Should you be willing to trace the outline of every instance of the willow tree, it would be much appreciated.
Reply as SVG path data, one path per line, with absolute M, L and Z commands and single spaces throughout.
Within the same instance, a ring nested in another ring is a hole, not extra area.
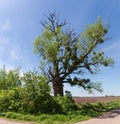
M 43 30 L 40 35 L 34 41 L 34 50 L 36 54 L 40 56 L 41 60 L 41 67 L 43 72 L 48 76 L 49 80 L 49 82 L 53 82 L 52 83 L 54 94 L 54 96 L 60 95 L 63 96 L 64 91 L 63 89 L 64 83 L 68 83 L 72 86 L 77 85 L 82 87 L 86 90 L 95 89 L 101 92 L 101 88 L 99 84 L 93 83 L 90 79 L 82 78 L 81 78 L 84 73 L 96 74 L 96 71 L 102 66 L 109 66 L 113 64 L 113 62 L 112 58 L 105 57 L 104 52 L 102 51 L 98 51 L 98 47 L 102 44 L 103 44 L 105 40 L 105 36 L 108 31 L 108 26 L 103 23 L 101 19 L 99 19 L 93 24 L 88 25 L 83 32 L 79 34 L 75 33 L 73 29 L 72 30 L 66 21 L 60 21 L 57 17 L 55 13 L 49 13 L 49 14 L 41 23 L 43 27 Z

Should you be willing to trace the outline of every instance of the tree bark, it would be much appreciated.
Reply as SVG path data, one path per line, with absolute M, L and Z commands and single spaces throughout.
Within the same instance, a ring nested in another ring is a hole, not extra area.
M 59 96 L 64 96 L 63 89 L 63 83 L 61 82 L 53 82 L 53 83 L 54 96 L 61 95 Z

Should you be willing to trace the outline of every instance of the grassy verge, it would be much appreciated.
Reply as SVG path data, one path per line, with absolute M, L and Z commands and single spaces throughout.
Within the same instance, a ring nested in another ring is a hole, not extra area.
M 22 120 L 26 121 L 30 121 L 34 122 L 38 124 L 54 124 L 52 123 L 57 124 L 73 124 L 73 123 L 89 119 L 93 117 L 99 116 L 100 115 L 105 112 L 115 109 L 120 107 L 120 101 L 111 101 L 113 102 L 105 103 L 93 103 L 79 104 L 78 107 L 79 105 L 79 110 L 77 111 L 72 111 L 66 114 L 53 114 L 55 115 L 42 114 L 38 116 L 30 115 L 29 114 L 25 115 L 19 113 L 15 113 L 11 112 L 1 113 L 1 116 L 4 117 L 11 119 Z
M 30 115 L 29 114 L 25 115 L 19 113 L 15 113 L 11 112 L 3 113 L 2 116 L 3 116 L 10 119 L 21 120 L 34 122 L 38 124 L 54 124 L 52 123 L 57 124 L 73 124 L 74 122 L 81 121 L 91 118 L 88 116 L 81 115 L 81 111 L 76 111 L 78 112 L 72 112 L 65 115 L 61 114 L 56 114 L 52 115 L 42 114 L 38 116 Z

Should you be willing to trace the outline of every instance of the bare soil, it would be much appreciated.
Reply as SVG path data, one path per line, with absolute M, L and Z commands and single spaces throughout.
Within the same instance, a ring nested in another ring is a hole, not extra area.
M 109 102 L 115 100 L 120 100 L 120 96 L 116 97 L 117 96 L 110 96 L 108 97 L 73 97 L 73 99 L 75 102 L 76 103 L 88 103 L 101 102 Z
M 13 121 L 2 119 L 0 119 L 0 124 L 34 124 L 31 122 L 19 122 Z
M 103 115 L 97 118 L 89 119 L 91 120 L 75 123 L 78 124 L 120 124 L 120 109 L 116 109 L 116 110 L 106 113 Z

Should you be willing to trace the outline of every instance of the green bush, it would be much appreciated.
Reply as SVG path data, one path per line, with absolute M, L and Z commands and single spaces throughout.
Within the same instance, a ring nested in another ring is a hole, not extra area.
M 61 107 L 49 93 L 50 92 L 50 88 L 46 81 L 46 79 L 45 77 L 36 75 L 36 73 L 33 73 L 31 72 L 24 75 L 24 85 L 21 87 L 17 87 L 10 90 L 0 90 L 0 113 L 11 111 L 12 112 L 19 112 L 25 114 L 33 114 L 37 115 L 42 113 L 53 114 L 58 113 L 62 113 L 62 109 Z
M 61 96 L 54 97 L 50 95 L 50 87 L 47 83 L 47 81 L 46 77 L 39 75 L 38 72 L 34 71 L 30 71 L 30 72 L 25 73 L 23 77 L 21 79 L 23 83 L 22 83 L 21 87 L 13 87 L 12 89 L 0 90 L 0 113 L 11 111 L 12 112 L 17 112 L 25 114 L 31 114 L 38 115 L 43 113 L 50 114 L 59 114 L 66 113 L 70 111 L 73 111 L 77 109 L 77 107 L 72 100 L 72 98 L 68 96 L 61 97 Z
M 4 65 L 3 68 L 0 68 L 0 90 L 9 90 L 15 87 L 21 86 L 22 83 L 20 73 L 20 68 L 17 68 L 9 70 L 6 69 Z
M 38 114 L 36 115 L 43 113 L 50 114 L 54 114 L 58 113 L 59 114 L 66 113 L 70 111 L 73 111 L 77 109 L 77 107 L 74 103 L 69 97 L 65 96 L 63 97 L 59 96 L 55 97 L 51 96 L 48 94 L 40 94 L 35 97 L 36 98 L 31 99 L 30 95 L 28 98 L 29 92 L 23 88 L 15 88 L 12 90 L 4 90 L 0 91 L 0 112 L 7 112 L 9 111 L 14 112 L 18 112 L 26 114 Z
M 33 114 L 50 113 L 57 113 L 61 112 L 60 108 L 61 108 L 59 104 L 56 103 L 54 99 L 50 94 L 50 86 L 48 85 L 46 77 L 42 76 L 41 76 L 36 72 L 35 71 L 33 72 L 29 71 L 31 72 L 29 72 L 25 74 L 24 75 L 23 80 L 25 84 L 24 87 L 24 91 L 22 97 L 23 95 L 23 110 L 28 113 Z M 57 109 L 58 108 L 60 109 Z
M 14 90 L 1 90 L 0 93 L 0 112 L 4 112 L 9 111 L 18 112 L 20 110 L 21 104 L 21 98 L 19 90 L 20 92 L 20 88 L 14 88 Z
M 54 108 L 55 110 L 55 111 L 59 112 L 58 109 L 61 110 L 61 109 L 65 111 L 66 109 L 67 113 L 61 114 L 40 114 L 39 116 L 35 115 L 27 114 L 23 114 L 12 112 L 5 112 L 1 114 L 2 116 L 13 119 L 29 121 L 36 122 L 42 124 L 59 124 L 68 123 L 70 124 L 89 119 L 92 117 L 95 117 L 100 115 L 104 112 L 109 111 L 107 110 L 112 110 L 120 107 L 120 101 L 116 101 L 101 103 L 88 103 L 79 105 L 79 107 L 77 111 L 75 110 L 76 106 L 75 108 L 73 101 L 71 104 L 71 100 L 67 97 L 63 97 L 57 96 L 59 97 L 51 97 L 53 98 L 55 103 L 50 103 L 50 105 L 54 105 L 50 110 L 51 112 Z M 70 104 L 71 109 L 69 109 L 65 106 L 69 106 Z M 59 109 L 59 106 L 54 106 L 56 105 L 61 105 Z M 63 103 L 64 105 L 61 104 Z
M 61 97 L 63 96 L 56 96 L 58 97 L 54 97 L 54 98 L 56 102 L 57 103 L 61 106 L 63 114 L 64 113 L 65 113 L 76 110 L 79 108 L 77 106 L 71 98 L 67 96 Z

